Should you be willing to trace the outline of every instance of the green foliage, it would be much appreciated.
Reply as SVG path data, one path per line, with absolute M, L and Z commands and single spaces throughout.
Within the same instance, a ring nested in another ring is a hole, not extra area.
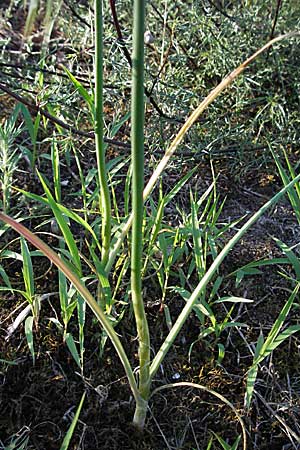
M 0 175 L 1 197 L 1 204 L 4 212 L 8 213 L 10 209 L 12 191 L 11 189 L 15 172 L 17 169 L 19 161 L 21 157 L 21 152 L 16 143 L 16 139 L 21 132 L 21 127 L 17 125 L 18 108 L 16 108 L 10 118 L 2 124 L 0 122 Z
M 85 392 L 84 392 L 81 399 L 73 419 L 68 431 L 65 436 L 62 444 L 60 448 L 60 450 L 66 450 L 68 449 L 76 426 L 79 418 L 84 401 L 85 397 Z
M 299 162 L 294 168 L 289 160 L 287 152 L 283 149 L 283 154 L 286 165 L 286 169 L 282 164 L 279 157 L 275 152 L 271 150 L 272 155 L 274 159 L 280 176 L 283 184 L 285 187 L 289 182 L 289 181 L 295 178 L 297 170 L 299 166 Z M 288 191 L 288 197 L 299 225 L 300 225 L 300 187 L 298 183 L 296 183 L 293 188 Z
M 215 433 L 213 433 L 220 445 L 223 450 L 237 450 L 239 445 L 240 439 L 241 441 L 241 436 L 238 436 L 235 441 L 232 445 L 229 444 L 222 438 Z
M 259 364 L 273 352 L 281 343 L 300 330 L 300 325 L 292 325 L 286 328 L 284 331 L 280 332 L 287 317 L 299 290 L 300 284 L 297 285 L 284 306 L 265 340 L 262 331 L 258 339 L 252 364 L 248 372 L 245 402 L 246 409 L 249 409 L 251 402 L 254 390 Z

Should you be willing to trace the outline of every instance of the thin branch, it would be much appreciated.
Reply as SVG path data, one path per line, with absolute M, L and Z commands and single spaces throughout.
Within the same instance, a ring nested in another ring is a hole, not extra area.
M 273 39 L 275 30 L 277 23 L 280 9 L 282 4 L 282 0 L 277 0 L 277 2 L 275 14 L 273 22 L 272 28 L 269 39 Z
M 79 15 L 69 0 L 63 0 L 63 1 L 68 8 L 69 8 L 72 13 L 79 21 L 80 22 L 84 25 L 88 27 L 90 27 L 90 24 L 83 18 Z

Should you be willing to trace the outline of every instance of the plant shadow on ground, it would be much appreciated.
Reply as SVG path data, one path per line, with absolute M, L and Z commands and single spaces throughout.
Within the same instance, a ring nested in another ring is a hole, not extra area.
M 43 304 L 39 326 L 35 333 L 36 362 L 34 366 L 25 338 L 24 329 L 21 325 L 9 340 L 5 340 L 8 324 L 7 317 L 21 301 L 18 295 L 4 294 L 0 306 L 1 336 L 1 360 L 14 361 L 14 366 L 1 361 L 1 398 L 0 439 L 7 445 L 13 435 L 19 433 L 29 437 L 28 449 L 58 450 L 85 388 L 87 395 L 70 448 L 90 450 L 100 449 L 206 449 L 213 431 L 232 443 L 241 432 L 238 421 L 232 411 L 208 394 L 187 388 L 161 392 L 152 399 L 145 431 L 141 436 L 131 425 L 134 407 L 122 367 L 110 344 L 106 344 L 104 355 L 100 358 L 100 330 L 91 313 L 87 313 L 84 379 L 50 318 L 59 307 L 58 297 L 53 297 Z M 263 268 L 261 275 L 244 280 L 236 289 L 233 277 L 226 279 L 221 293 L 238 295 L 255 300 L 254 304 L 242 305 L 234 314 L 249 327 L 223 334 L 222 341 L 226 351 L 221 364 L 217 364 L 218 355 L 212 338 L 197 341 L 200 326 L 193 313 L 183 329 L 157 376 L 154 385 L 183 380 L 202 384 L 222 394 L 231 401 L 239 411 L 243 411 L 246 372 L 251 364 L 250 346 L 257 341 L 260 329 L 269 330 L 288 296 L 289 283 L 279 275 L 276 267 Z M 216 105 L 202 132 L 203 148 L 213 139 L 213 134 L 219 126 L 228 127 L 228 123 L 219 116 L 219 111 L 227 107 L 237 123 L 230 123 L 230 137 L 224 133 L 220 142 L 221 152 L 212 156 L 222 198 L 227 197 L 221 219 L 228 222 L 255 211 L 280 188 L 280 180 L 275 176 L 266 145 L 269 135 L 275 136 L 275 144 L 285 137 L 292 156 L 297 157 L 295 125 L 283 126 L 280 117 L 266 118 L 259 106 L 259 94 L 277 83 L 292 96 L 296 83 L 294 77 L 286 87 L 282 79 L 273 83 L 269 79 L 253 93 L 253 110 L 244 111 L 247 105 L 235 109 L 229 93 L 223 102 Z M 300 392 L 299 341 L 297 337 L 281 346 L 261 368 L 257 382 L 258 393 L 248 416 L 244 418 L 249 435 L 249 449 L 292 449 L 288 435 L 290 426 L 299 435 L 299 398 Z M 254 260 L 279 256 L 280 252 L 270 234 L 293 246 L 299 241 L 299 228 L 287 201 L 282 201 L 275 210 L 258 222 L 230 254 L 221 268 L 222 275 L 229 274 L 241 266 Z M 144 283 L 148 298 L 146 310 L 152 331 L 152 346 L 158 350 L 163 335 L 168 331 L 158 300 L 161 295 L 158 283 L 148 279 Z M 74 174 L 78 170 L 74 159 L 70 156 L 70 162 L 62 165 L 61 178 L 66 182 L 62 200 L 71 208 L 81 208 L 81 201 L 74 195 L 81 186 Z M 41 279 L 38 287 L 41 292 L 58 292 L 56 271 L 40 258 L 33 258 L 35 273 Z M 185 206 L 191 188 L 197 187 L 202 179 L 201 193 L 211 182 L 209 158 L 205 152 L 196 175 L 177 201 Z M 21 159 L 13 184 L 34 193 L 43 194 L 35 176 L 29 172 L 27 159 Z M 127 352 L 132 355 L 132 365 L 138 365 L 137 348 L 130 310 L 125 315 L 118 328 L 120 334 L 127 337 Z M 245 134 L 244 148 L 264 125 L 265 137 L 251 148 L 252 153 L 235 150 L 241 135 L 241 125 L 245 118 L 241 113 L 241 121 L 235 116 L 242 112 L 255 123 Z M 20 49 L 20 35 L 24 22 L 22 8 L 16 8 L 8 48 L 10 62 L 17 63 L 12 51 Z M 147 139 L 155 129 L 154 146 L 158 147 L 174 133 L 175 124 L 159 125 L 147 117 Z M 221 60 L 210 74 L 208 66 L 202 76 L 198 73 L 198 85 L 206 88 L 215 85 L 228 69 Z M 191 94 L 192 86 L 178 91 L 178 99 L 168 113 L 184 114 L 195 99 Z M 188 157 L 182 156 L 182 166 L 175 162 L 164 182 L 166 189 L 179 172 L 193 166 L 199 159 L 195 152 Z M 74 42 L 62 46 L 58 28 L 49 49 L 65 62 L 68 56 L 72 59 Z M 93 167 L 94 157 L 88 143 L 78 143 L 83 159 L 82 163 L 85 175 Z M 126 88 L 120 98 L 111 94 L 107 101 L 107 116 L 112 115 L 116 103 L 126 111 Z M 167 76 L 157 96 L 163 104 L 173 101 L 170 91 L 174 87 Z M 15 281 L 20 277 L 21 263 L 4 261 L 6 272 Z M 183 303 L 175 294 L 167 303 L 174 321 Z M 1 96 L 2 118 L 9 115 L 6 111 L 12 108 L 11 97 Z M 39 223 L 32 212 L 33 205 L 25 202 L 23 206 L 33 228 Z M 188 153 L 197 141 L 199 130 L 189 134 L 184 150 Z M 39 169 L 51 179 L 52 174 L 47 159 L 39 158 Z M 39 154 L 49 153 L 49 143 L 41 130 Z M 88 66 L 84 51 L 71 62 L 77 68 Z M 26 60 L 35 62 L 34 51 L 40 51 L 39 39 L 37 35 Z M 150 167 L 158 157 L 151 148 L 146 155 Z M 22 199 L 14 195 L 11 208 L 17 211 Z M 122 155 L 123 150 L 109 149 L 110 159 Z M 156 57 L 155 48 L 150 48 L 153 58 L 149 60 L 149 74 Z M 219 305 L 215 313 L 220 317 L 229 312 Z M 219 27 L 227 17 L 215 11 Z M 119 135 L 128 136 L 130 127 L 125 123 Z M 289 320 L 299 320 L 299 309 L 294 309 Z M 189 61 L 189 70 L 196 74 L 195 58 Z M 220 52 L 224 42 L 224 34 L 216 41 Z M 178 71 L 178 85 L 185 80 L 184 73 Z M 181 45 L 186 48 L 188 39 L 184 31 Z M 291 115 L 295 112 L 297 102 L 290 101 Z M 118 60 L 120 72 L 125 71 L 124 62 Z M 273 130 L 281 125 L 281 139 Z M 116 195 L 121 194 L 123 189 L 121 183 L 116 189 Z M 2 77 L 12 83 L 13 79 L 4 73 Z M 65 106 L 71 108 L 77 102 L 73 100 Z M 283 63 L 277 60 L 278 64 L 278 76 Z M 174 66 L 181 65 L 174 55 Z M 175 207 L 169 211 L 171 217 L 175 214 Z M 179 1 L 178 6 L 186 14 L 184 7 Z M 76 330 L 76 320 L 69 325 Z M 79 125 L 83 129 L 84 114 Z M 214 60 L 203 56 L 212 65 Z M 233 145 L 222 148 L 227 141 Z M 124 9 L 124 21 L 129 20 Z M 1 61 L 8 55 L 3 52 Z M 62 88 L 63 96 L 69 94 Z M 195 30 L 192 39 L 197 38 Z M 190 347 L 196 341 L 189 355 Z M 264 150 L 257 148 L 260 143 Z

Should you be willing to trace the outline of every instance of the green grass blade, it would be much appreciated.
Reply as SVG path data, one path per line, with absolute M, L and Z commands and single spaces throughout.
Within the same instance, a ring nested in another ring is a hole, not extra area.
M 158 235 L 161 228 L 161 225 L 163 217 L 164 209 L 165 205 L 164 200 L 160 200 L 159 204 L 154 216 L 155 217 L 151 232 L 149 238 L 149 242 L 148 251 L 152 251 L 153 247 Z
M 35 138 L 35 134 L 34 127 L 32 120 L 31 115 L 25 105 L 21 104 L 20 107 L 20 109 L 24 118 L 25 123 L 27 130 L 28 131 L 32 142 L 34 142 Z
M 248 372 L 247 379 L 246 389 L 245 404 L 246 409 L 250 409 L 251 401 L 253 396 L 254 388 L 257 376 L 258 370 L 258 365 L 256 364 L 252 366 Z
M 54 214 L 59 227 L 62 232 L 65 239 L 67 245 L 72 256 L 73 261 L 72 261 L 77 270 L 80 275 L 81 273 L 81 264 L 79 252 L 73 236 L 69 227 L 63 215 L 57 205 L 42 175 L 38 171 L 38 175 L 42 184 L 43 188 L 45 192 L 50 206 Z
M 86 313 L 86 303 L 81 295 L 78 295 L 77 302 L 77 314 L 78 316 L 79 334 L 80 358 L 81 366 L 81 370 L 83 370 L 84 358 L 84 337 L 85 339 L 84 333 L 84 329 Z
M 289 160 L 288 157 L 286 150 L 283 150 L 283 151 L 288 169 L 290 174 L 291 178 L 292 179 L 296 177 L 296 173 L 293 166 L 292 165 Z M 295 189 L 297 193 L 298 203 L 297 201 L 298 214 L 300 214 L 300 187 L 298 183 L 295 185 Z M 298 168 L 299 166 L 299 162 L 296 166 Z
M 265 358 L 271 354 L 273 350 L 279 346 L 282 342 L 291 336 L 291 335 L 300 330 L 300 325 L 295 325 L 289 327 L 280 334 L 280 331 L 299 290 L 300 285 L 298 284 L 293 291 L 288 300 L 282 309 L 278 317 L 268 335 L 265 341 L 261 332 L 257 343 L 253 363 L 248 373 L 245 401 L 246 408 L 249 409 L 251 402 L 258 370 L 258 366 Z
M 224 439 L 216 434 L 217 433 L 212 432 L 218 441 L 221 445 L 223 449 L 224 450 L 237 450 L 241 437 L 241 435 L 240 434 L 232 445 L 228 444 L 227 443 Z
M 25 287 L 27 293 L 30 298 L 33 299 L 35 293 L 34 280 L 33 269 L 32 262 L 29 250 L 26 242 L 22 236 L 21 238 L 21 252 L 23 259 L 23 268 L 22 268 Z
M 114 123 L 113 123 L 109 132 L 109 137 L 112 138 L 116 135 L 124 124 L 130 119 L 131 115 L 131 111 L 128 111 L 121 119 Z
M 67 287 L 67 283 L 65 275 L 60 271 L 59 272 L 59 290 L 60 304 L 62 312 L 65 313 L 67 309 L 68 303 Z
M 93 119 L 94 121 L 95 111 L 94 100 L 93 96 L 89 94 L 87 90 L 84 87 L 70 71 L 64 66 L 63 67 L 63 68 L 65 72 L 68 76 L 70 80 L 83 99 L 85 100 L 92 114 Z
M 273 238 L 282 251 L 286 256 L 293 267 L 295 271 L 298 283 L 299 281 L 300 283 L 300 260 L 292 250 L 284 243 L 278 239 L 277 238 Z
M 213 301 L 214 304 L 221 303 L 227 303 L 225 302 L 234 303 L 252 303 L 253 301 L 253 300 L 245 298 L 233 296 L 227 296 L 229 297 L 224 297 L 220 298 L 215 301 Z
M 54 138 L 52 141 L 51 148 L 51 159 L 52 165 L 53 179 L 55 198 L 56 202 L 60 203 L 61 201 L 61 187 L 60 168 L 60 164 L 58 147 L 57 143 Z
M 0 276 L 3 280 L 7 287 L 11 290 L 12 288 L 9 277 L 8 276 L 4 268 L 0 265 Z
M 82 369 L 81 360 L 79 354 L 73 337 L 71 333 L 66 333 L 65 337 L 65 341 L 68 347 L 70 352 L 81 371 Z
M 67 450 L 69 447 L 70 442 L 72 437 L 79 418 L 84 401 L 85 397 L 85 392 L 84 392 L 81 399 L 78 407 L 71 424 L 66 435 L 60 448 L 60 450 Z
M 88 233 L 92 237 L 95 244 L 101 251 L 101 246 L 95 232 L 94 231 L 87 221 L 71 210 L 60 204 L 56 202 L 56 209 L 57 207 L 62 214 L 71 219 L 75 222 L 82 226 Z M 19 192 L 26 196 L 28 198 L 43 204 L 47 206 L 51 207 L 50 201 L 48 199 L 38 195 L 30 193 L 21 189 L 14 188 Z
M 198 168 L 198 166 L 196 166 L 191 170 L 179 180 L 176 184 L 166 196 L 164 196 L 164 202 L 165 206 L 172 200 L 192 176 Z
M 282 309 L 271 330 L 268 335 L 262 348 L 257 362 L 259 362 L 267 356 L 271 352 L 270 350 L 282 327 L 287 317 L 300 288 L 300 284 L 297 285 L 290 296 L 288 300 Z
M 270 149 L 273 157 L 274 159 L 284 186 L 286 186 L 290 181 L 292 179 L 296 176 L 294 171 L 288 160 L 286 153 L 285 154 L 286 159 L 290 173 L 290 176 L 288 175 L 280 161 L 279 157 L 276 154 L 272 149 Z M 296 184 L 295 187 L 291 188 L 288 192 L 288 196 L 296 216 L 299 224 L 300 224 L 300 205 L 299 186 L 298 188 Z
M 206 268 L 206 262 L 204 258 L 204 254 L 202 235 L 199 223 L 197 214 L 198 210 L 196 203 L 191 194 L 192 224 L 192 234 L 194 246 L 193 251 L 197 270 L 198 274 L 198 279 L 200 280 L 205 272 Z
M 300 325 L 292 325 L 284 330 L 284 331 L 275 337 L 268 345 L 265 349 L 264 352 L 265 357 L 266 357 L 284 341 L 297 332 L 300 331 Z

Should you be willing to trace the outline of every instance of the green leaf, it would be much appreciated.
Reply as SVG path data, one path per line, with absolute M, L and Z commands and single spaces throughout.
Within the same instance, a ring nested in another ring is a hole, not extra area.
M 51 157 L 53 176 L 54 191 L 55 195 L 56 202 L 60 203 L 61 201 L 61 188 L 60 167 L 59 154 L 57 142 L 54 138 L 52 141 L 51 148 Z
M 76 345 L 72 335 L 73 334 L 67 333 L 65 337 L 65 341 L 75 361 L 80 369 L 82 368 L 80 359 Z
M 259 336 L 255 350 L 254 359 L 255 362 L 259 356 L 259 355 L 264 344 L 264 337 L 262 331 L 261 331 Z
M 277 348 L 282 342 L 291 336 L 291 335 L 300 330 L 300 325 L 294 325 L 289 327 L 281 333 L 279 333 L 297 295 L 300 285 L 298 284 L 291 294 L 288 300 L 282 309 L 267 337 L 265 341 L 261 332 L 258 340 L 252 365 L 248 373 L 245 402 L 245 406 L 249 409 L 252 397 L 258 369 L 258 364 L 262 362 L 265 358 L 271 354 L 273 350 Z
M 223 449 L 224 450 L 237 450 L 241 437 L 241 435 L 240 434 L 232 445 L 228 444 L 227 443 L 224 439 L 217 435 L 216 433 L 212 432 L 218 441 L 221 445 Z
M 225 353 L 225 348 L 223 344 L 219 343 L 217 345 L 218 349 L 218 353 L 217 364 L 219 365 L 221 364 L 223 359 L 224 359 Z
M 32 142 L 34 142 L 35 138 L 35 133 L 32 119 L 30 114 L 26 106 L 22 104 L 20 105 L 20 109 L 24 118 L 25 123 L 27 130 L 28 131 Z
M 243 279 L 245 275 L 258 275 L 262 273 L 259 269 L 248 267 L 250 268 L 243 268 L 239 269 L 236 273 L 236 278 L 235 287 L 238 287 Z
M 8 288 L 11 289 L 12 289 L 12 288 L 9 277 L 8 276 L 6 272 L 2 266 L 0 264 L 0 276 L 3 280 Z
M 88 223 L 81 217 L 73 211 L 58 203 L 56 203 L 56 206 L 62 214 L 71 219 L 75 222 L 82 226 L 89 234 L 93 239 L 95 243 L 98 247 L 101 252 L 101 246 L 97 237 L 94 231 Z M 15 188 L 16 190 L 24 195 L 28 198 L 41 203 L 49 207 L 51 207 L 50 201 L 48 199 L 38 195 L 30 193 L 21 189 Z
M 118 121 L 117 122 L 112 124 L 111 129 L 109 133 L 109 137 L 112 138 L 117 134 L 124 123 L 128 121 L 131 116 L 131 111 L 129 111 Z
M 282 309 L 279 315 L 267 337 L 259 355 L 259 360 L 264 359 L 265 357 L 265 353 L 269 354 L 269 350 L 283 325 L 283 324 L 287 317 L 294 301 L 298 292 L 300 285 L 300 284 L 298 284 L 293 291 L 288 300 Z
M 76 89 L 77 89 L 82 98 L 85 100 L 89 107 L 91 112 L 92 112 L 93 118 L 94 118 L 95 113 L 94 100 L 93 98 L 83 86 L 69 70 L 64 66 L 63 67 L 63 68 L 66 73 Z
M 280 161 L 279 157 L 276 154 L 272 149 L 270 149 L 273 157 L 277 166 L 280 176 L 285 187 L 293 178 L 297 177 L 294 170 L 288 159 L 286 152 L 284 152 L 286 161 L 290 174 L 288 175 Z M 288 196 L 291 204 L 293 208 L 299 224 L 300 224 L 300 191 L 299 186 L 295 185 L 288 190 Z
M 248 410 L 250 407 L 250 406 L 254 390 L 254 387 L 256 380 L 258 370 L 258 366 L 259 365 L 255 364 L 250 369 L 248 373 L 247 380 L 246 391 L 245 402 L 245 406 Z
M 296 255 L 291 249 L 290 247 L 289 247 L 284 243 L 278 239 L 277 238 L 273 238 L 282 251 L 286 256 L 293 267 L 295 271 L 296 275 L 298 281 L 300 281 L 300 260 Z
M 300 331 L 300 325 L 293 325 L 289 327 L 288 327 L 273 340 L 266 349 L 265 352 L 266 357 L 284 341 L 289 338 L 295 333 L 299 331 Z
M 22 269 L 23 273 L 23 277 L 27 294 L 32 299 L 33 299 L 35 291 L 34 286 L 34 279 L 32 262 L 29 250 L 26 242 L 24 238 L 22 237 L 20 238 L 21 244 L 21 252 L 23 259 L 23 267 Z
M 14 361 L 5 360 L 0 358 L 0 362 L 1 364 L 14 365 L 18 365 L 18 363 Z
M 78 272 L 81 276 L 81 263 L 79 254 L 78 249 L 73 236 L 69 227 L 60 209 L 54 199 L 47 185 L 45 180 L 41 174 L 37 171 L 39 177 L 48 200 L 50 206 L 55 216 L 57 222 L 62 232 L 68 247 L 72 256 L 73 261 L 72 261 Z
M 171 190 L 163 199 L 164 202 L 164 206 L 166 206 L 177 194 L 191 177 L 195 172 L 198 168 L 198 165 L 191 170 L 183 177 L 181 178 Z
M 64 439 L 62 444 L 60 448 L 60 450 L 67 450 L 69 447 L 70 442 L 72 437 L 79 418 L 84 401 L 85 397 L 85 391 L 82 396 L 81 400 L 78 407 L 71 424 Z

